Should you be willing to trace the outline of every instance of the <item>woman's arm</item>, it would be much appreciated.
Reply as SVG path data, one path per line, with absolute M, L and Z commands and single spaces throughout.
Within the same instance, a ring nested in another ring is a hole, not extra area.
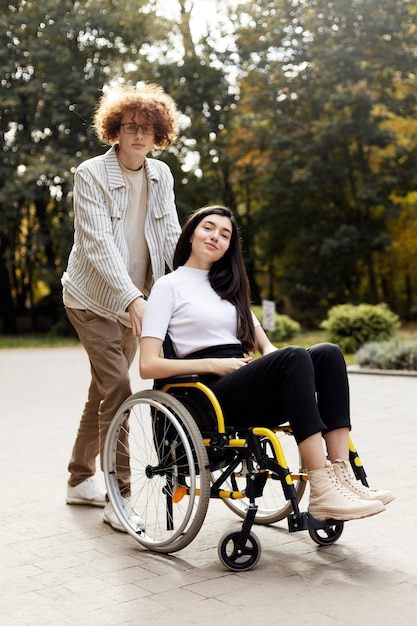
M 262 356 L 263 356 L 278 349 L 270 342 L 270 341 L 265 332 L 261 326 L 255 326 L 255 335 L 256 349 L 260 352 Z
M 251 358 L 224 358 L 182 359 L 166 359 L 161 355 L 162 343 L 160 339 L 152 337 L 142 337 L 140 344 L 140 354 L 139 365 L 140 375 L 142 379 L 155 379 L 166 378 L 178 375 L 191 374 L 213 374 L 219 376 L 223 376 L 242 367 L 250 362 Z

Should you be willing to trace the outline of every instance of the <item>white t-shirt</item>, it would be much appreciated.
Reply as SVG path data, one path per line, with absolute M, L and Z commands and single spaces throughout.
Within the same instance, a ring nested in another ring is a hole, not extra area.
M 147 303 L 142 328 L 142 337 L 154 337 L 164 340 L 168 331 L 174 346 L 177 356 L 182 358 L 194 351 L 213 346 L 228 344 L 239 344 L 237 337 L 237 313 L 235 307 L 230 302 L 221 299 L 211 286 L 208 277 L 209 271 L 181 266 L 173 272 L 158 279 L 153 287 Z M 253 314 L 255 327 L 260 323 Z

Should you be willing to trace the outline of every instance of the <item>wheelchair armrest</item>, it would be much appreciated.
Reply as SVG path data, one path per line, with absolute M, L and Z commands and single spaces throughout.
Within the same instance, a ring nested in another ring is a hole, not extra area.
M 194 383 L 199 382 L 199 376 L 196 374 L 189 374 L 185 375 L 180 375 L 162 379 L 156 379 L 154 382 L 154 386 L 157 388 L 161 388 L 166 385 L 169 384 Z

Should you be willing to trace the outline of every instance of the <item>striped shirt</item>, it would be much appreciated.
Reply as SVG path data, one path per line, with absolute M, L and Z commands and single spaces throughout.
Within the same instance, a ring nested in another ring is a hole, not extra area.
M 129 274 L 129 253 L 124 228 L 129 198 L 129 188 L 123 176 L 114 147 L 104 154 L 85 161 L 76 169 L 74 187 L 74 241 L 66 269 L 61 280 L 65 292 L 87 309 L 101 316 L 117 320 L 121 310 L 125 311 L 128 305 L 143 292 L 134 284 Z M 148 199 L 145 223 L 145 237 L 149 251 L 154 281 L 165 273 L 166 264 L 172 270 L 172 260 L 180 229 L 175 204 L 172 175 L 168 166 L 160 160 L 145 158 L 145 167 L 148 189 Z

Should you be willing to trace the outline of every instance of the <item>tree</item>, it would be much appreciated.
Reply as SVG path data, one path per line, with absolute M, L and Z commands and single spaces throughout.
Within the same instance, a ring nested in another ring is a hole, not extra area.
M 71 193 L 73 172 L 80 161 L 102 149 L 90 131 L 91 115 L 104 84 L 123 75 L 125 81 L 129 74 L 129 62 L 136 58 L 140 49 L 149 39 L 150 29 L 153 25 L 151 13 L 141 13 L 141 8 L 149 3 L 142 1 L 109 0 L 105 2 L 98 0 L 77 1 L 63 0 L 59 3 L 49 0 L 39 3 L 26 0 L 10 0 L 1 10 L 0 19 L 1 117 L 0 126 L 3 137 L 3 153 L 0 165 L 0 273 L 1 277 L 0 312 L 3 319 L 3 332 L 17 332 L 16 318 L 28 308 L 33 312 L 35 300 L 43 294 L 51 294 L 59 300 L 59 280 L 67 255 L 72 234 Z M 36 330 L 36 317 L 31 324 Z
M 0 9 L 1 127 L 3 147 L 0 171 L 0 310 L 4 332 L 17 332 L 16 317 L 31 310 L 35 329 L 41 295 L 60 302 L 60 278 L 72 240 L 71 188 L 74 169 L 84 159 L 102 150 L 90 130 L 91 114 L 104 84 L 112 82 L 158 82 L 176 99 L 181 113 L 180 137 L 175 147 L 154 156 L 167 160 L 174 174 L 178 209 L 182 219 L 197 206 L 219 202 L 238 212 L 254 299 L 272 298 L 301 321 L 318 322 L 328 307 L 344 302 L 386 301 L 396 310 L 412 316 L 416 285 L 412 228 L 417 184 L 416 47 L 415 20 L 417 0 L 311 0 L 262 0 L 232 4 L 228 17 L 215 29 L 197 37 L 192 30 L 192 14 L 199 9 L 199 0 L 173 0 L 178 16 L 171 20 L 157 11 L 157 0 L 88 0 L 36 3 L 31 0 L 11 0 Z M 213 12 L 224 15 L 225 2 L 213 0 Z
M 241 69 L 240 127 L 249 121 L 253 132 L 249 133 L 250 149 L 264 155 L 264 174 L 258 187 L 259 218 L 269 236 L 262 236 L 264 265 L 272 258 L 280 270 L 279 292 L 287 295 L 299 317 L 316 318 L 332 304 L 362 297 L 377 302 L 380 296 L 374 253 L 385 251 L 391 242 L 386 222 L 397 215 L 400 207 L 393 199 L 393 192 L 405 194 L 416 185 L 415 167 L 416 135 L 406 149 L 398 143 L 398 138 L 385 123 L 391 113 L 409 120 L 415 117 L 415 36 L 411 17 L 416 3 L 372 0 L 298 2 L 284 0 L 279 3 L 262 0 L 246 4 L 240 16 L 240 27 L 236 29 Z M 249 154 L 246 136 L 240 142 L 240 153 Z M 385 152 L 388 146 L 392 148 L 390 156 Z

